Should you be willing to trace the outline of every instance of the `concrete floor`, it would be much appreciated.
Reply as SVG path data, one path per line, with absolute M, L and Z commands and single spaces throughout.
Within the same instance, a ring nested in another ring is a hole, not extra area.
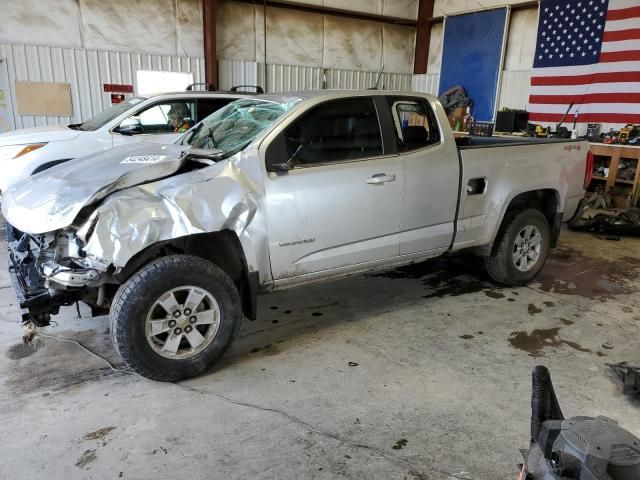
M 170 478 L 209 479 L 334 479 L 515 479 L 520 449 L 528 446 L 531 367 L 541 363 L 550 368 L 565 415 L 607 415 L 640 435 L 640 403 L 623 395 L 621 384 L 606 365 L 623 360 L 639 361 L 640 287 L 640 242 L 631 238 L 618 242 L 566 231 L 538 281 L 525 288 L 498 288 L 488 282 L 476 260 L 464 256 L 440 259 L 382 275 L 365 276 L 261 296 L 259 320 L 245 323 L 239 340 L 213 372 L 177 385 L 151 382 L 135 375 L 111 370 L 105 363 L 72 343 L 46 338 L 37 350 L 22 347 L 13 293 L 4 268 L 0 276 L 0 479 Z M 66 308 L 46 333 L 76 341 L 121 367 L 111 344 L 106 317 L 78 319 L 74 308 Z

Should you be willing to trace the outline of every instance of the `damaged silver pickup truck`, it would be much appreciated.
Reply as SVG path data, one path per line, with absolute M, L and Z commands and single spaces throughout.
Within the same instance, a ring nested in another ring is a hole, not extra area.
M 23 322 L 45 327 L 61 306 L 83 301 L 98 315 L 109 312 L 113 339 L 117 351 L 134 370 L 149 378 L 168 381 L 200 374 L 217 361 L 237 335 L 243 315 L 255 319 L 258 292 L 408 264 L 453 251 L 469 248 L 484 258 L 488 274 L 499 283 L 522 286 L 536 276 L 558 237 L 561 223 L 570 219 L 577 210 L 589 172 L 587 143 L 563 140 L 476 138 L 456 142 L 442 107 L 433 96 L 403 92 L 360 91 L 318 91 L 244 98 L 209 116 L 173 145 L 142 144 L 122 147 L 57 166 L 7 190 L 1 206 L 9 225 L 10 272 L 19 298 Z

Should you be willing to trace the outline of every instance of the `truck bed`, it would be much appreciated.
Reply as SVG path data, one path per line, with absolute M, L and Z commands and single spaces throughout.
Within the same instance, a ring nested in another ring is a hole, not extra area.
M 453 249 L 492 245 L 507 208 L 515 197 L 526 192 L 539 192 L 555 196 L 555 213 L 566 222 L 573 216 L 584 194 L 583 184 L 589 146 L 587 142 L 567 139 L 550 139 L 506 137 L 467 137 L 460 146 L 457 139 L 459 159 L 461 166 L 461 177 L 458 219 Z
M 455 138 L 458 149 L 482 148 L 504 146 L 527 145 L 535 145 L 555 143 L 580 142 L 578 140 L 567 139 L 559 138 L 546 138 L 528 137 L 506 136 L 493 136 L 489 137 L 483 136 L 459 136 Z

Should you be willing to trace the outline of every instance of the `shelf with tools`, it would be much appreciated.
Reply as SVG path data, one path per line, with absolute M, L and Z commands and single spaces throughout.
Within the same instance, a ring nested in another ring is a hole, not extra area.
M 592 177 L 592 182 L 588 189 L 589 193 L 601 191 L 612 208 L 628 208 L 637 204 L 640 193 L 639 185 L 640 181 L 640 147 L 624 145 L 609 145 L 592 143 L 589 148 L 594 157 Z

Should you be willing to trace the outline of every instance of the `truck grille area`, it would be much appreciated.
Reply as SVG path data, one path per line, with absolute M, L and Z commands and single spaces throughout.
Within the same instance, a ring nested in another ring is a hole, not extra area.
M 41 269 L 45 262 L 55 260 L 55 236 L 52 234 L 30 235 L 20 231 L 13 226 L 7 225 L 7 240 L 9 251 L 9 271 L 11 279 L 19 304 L 22 323 L 32 323 L 38 326 L 47 326 L 50 322 L 50 315 L 58 313 L 61 305 L 70 305 L 79 299 L 79 292 L 61 292 L 49 289 L 46 284 L 46 279 Z
M 44 284 L 45 280 L 37 268 L 37 264 L 41 253 L 40 248 L 33 248 L 34 244 L 39 245 L 43 244 L 37 243 L 37 239 L 16 229 L 10 225 L 7 226 L 7 239 L 9 250 L 9 260 L 10 268 L 18 273 L 26 294 L 35 294 L 46 289 Z

